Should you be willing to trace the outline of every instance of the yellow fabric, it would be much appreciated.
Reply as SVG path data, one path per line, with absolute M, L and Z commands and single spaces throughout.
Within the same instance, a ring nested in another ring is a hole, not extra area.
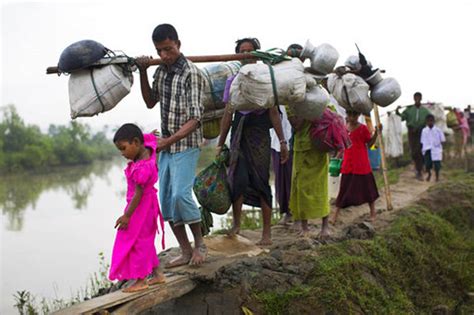
M 327 216 L 330 211 L 328 189 L 328 171 L 329 159 L 327 153 L 317 151 L 313 146 L 310 150 L 302 151 L 295 151 L 293 158 L 293 167 L 290 203 L 290 207 L 294 220 L 304 220 L 322 218 Z

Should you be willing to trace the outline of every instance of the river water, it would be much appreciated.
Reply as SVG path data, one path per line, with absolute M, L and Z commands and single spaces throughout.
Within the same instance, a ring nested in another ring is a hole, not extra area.
M 114 223 L 125 207 L 126 182 L 123 172 L 126 161 L 122 159 L 117 161 L 96 163 L 90 166 L 69 168 L 42 175 L 19 175 L 0 178 L 1 240 L 1 270 L 0 278 L 1 288 L 1 303 L 0 314 L 16 314 L 14 294 L 18 291 L 27 290 L 39 300 L 43 298 L 68 300 L 80 291 L 85 289 L 92 274 L 99 271 L 99 253 L 104 253 L 106 262 L 109 263 L 115 234 Z M 166 247 L 175 247 L 177 243 L 168 225 L 166 225 Z M 214 229 L 220 229 L 228 218 L 214 215 Z M 156 237 L 156 248 L 161 250 L 160 237 Z

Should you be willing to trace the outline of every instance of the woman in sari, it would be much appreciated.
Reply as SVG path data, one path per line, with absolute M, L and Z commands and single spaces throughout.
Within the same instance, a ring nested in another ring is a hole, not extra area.
M 241 214 L 243 204 L 262 208 L 263 227 L 262 238 L 256 245 L 271 245 L 271 228 L 272 196 L 269 181 L 269 173 L 271 156 L 270 137 L 269 129 L 273 127 L 281 143 L 281 163 L 285 163 L 288 158 L 288 150 L 287 143 L 284 139 L 278 107 L 251 111 L 234 111 L 228 103 L 221 123 L 221 129 L 216 151 L 218 155 L 231 128 L 230 163 L 228 173 L 228 179 L 231 190 L 231 197 L 233 205 L 233 226 L 228 235 L 235 235 L 240 232 Z M 260 44 L 256 38 L 244 38 L 236 42 L 236 53 L 244 53 L 260 49 Z M 226 103 L 229 99 L 229 90 L 234 76 L 228 79 L 224 99 Z M 241 65 L 256 62 L 252 60 L 243 60 Z

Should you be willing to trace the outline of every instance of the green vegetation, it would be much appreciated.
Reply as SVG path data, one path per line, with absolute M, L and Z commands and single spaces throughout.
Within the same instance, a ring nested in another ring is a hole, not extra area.
M 0 172 L 4 174 L 22 171 L 44 171 L 53 167 L 88 164 L 97 159 L 109 159 L 115 154 L 113 144 L 106 137 L 104 132 L 92 134 L 89 127 L 73 121 L 67 126 L 50 125 L 47 134 L 43 134 L 38 126 L 25 124 L 13 105 L 2 108 L 3 117 L 0 123 Z
M 43 298 L 39 300 L 32 294 L 28 291 L 25 290 L 17 292 L 14 296 L 16 303 L 14 305 L 20 315 L 30 315 L 49 314 L 60 309 L 68 307 L 83 301 L 102 294 L 102 292 L 107 290 L 112 286 L 112 282 L 109 281 L 107 276 L 109 267 L 109 263 L 106 263 L 104 254 L 101 252 L 99 255 L 99 272 L 91 275 L 85 288 L 77 291 L 75 295 L 68 300 L 66 299 L 56 299 L 50 300 Z
M 306 257 L 313 263 L 312 273 L 302 284 L 287 291 L 274 290 L 255 293 L 255 298 L 263 307 L 267 314 L 323 313 L 328 312 L 336 314 L 373 313 L 386 314 L 431 313 L 434 307 L 443 305 L 457 313 L 473 313 L 474 307 L 472 302 L 467 303 L 467 293 L 474 291 L 474 207 L 474 176 L 457 173 L 458 178 L 433 187 L 425 198 L 414 205 L 403 210 L 390 228 L 371 240 L 351 240 L 322 247 L 313 255 Z

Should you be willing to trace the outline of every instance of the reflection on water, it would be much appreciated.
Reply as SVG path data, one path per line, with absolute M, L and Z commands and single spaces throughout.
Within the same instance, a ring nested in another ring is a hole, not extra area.
M 0 177 L 0 207 L 2 210 L 2 215 L 6 217 L 7 224 L 5 229 L 13 231 L 20 231 L 23 226 L 23 218 L 25 210 L 29 207 L 36 210 L 36 204 L 38 199 L 43 192 L 50 190 L 56 190 L 60 189 L 64 190 L 71 199 L 75 209 L 80 210 L 87 206 L 88 197 L 93 188 L 95 178 L 101 178 L 107 181 L 107 175 L 111 167 L 115 164 L 119 163 L 119 159 L 113 162 L 98 162 L 91 165 L 80 166 L 58 170 L 45 174 L 25 174 L 13 176 Z

